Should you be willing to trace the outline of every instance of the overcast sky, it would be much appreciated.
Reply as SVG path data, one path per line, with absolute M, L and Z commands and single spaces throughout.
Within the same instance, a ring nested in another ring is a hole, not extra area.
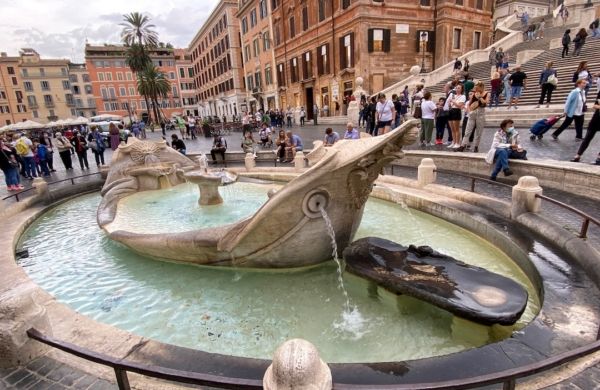
M 120 37 L 122 15 L 131 12 L 141 12 L 150 16 L 161 41 L 170 43 L 177 47 L 186 47 L 219 0 L 90 0 L 86 2 L 79 0 L 0 0 L 0 51 L 13 55 L 18 55 L 18 50 L 23 47 L 32 47 L 45 58 L 55 57 L 68 58 L 76 62 L 84 62 L 84 49 L 86 38 L 90 44 L 119 43 Z

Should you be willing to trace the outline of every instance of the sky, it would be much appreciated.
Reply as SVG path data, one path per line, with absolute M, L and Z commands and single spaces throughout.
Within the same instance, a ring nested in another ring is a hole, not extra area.
M 17 56 L 20 48 L 29 47 L 35 49 L 44 58 L 67 58 L 79 63 L 84 62 L 84 50 L 86 38 L 89 44 L 119 43 L 123 13 L 140 12 L 149 16 L 162 42 L 170 43 L 175 47 L 187 47 L 219 0 L 90 0 L 86 2 L 79 0 L 0 0 L 0 52 L 7 52 L 9 56 Z

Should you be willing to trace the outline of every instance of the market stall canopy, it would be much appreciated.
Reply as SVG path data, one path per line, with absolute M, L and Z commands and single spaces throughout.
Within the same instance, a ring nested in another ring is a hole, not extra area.
M 16 123 L 12 125 L 11 130 L 19 131 L 20 130 L 24 130 L 41 129 L 45 127 L 45 125 L 39 123 L 31 120 L 27 120 L 22 122 Z
M 110 114 L 102 114 L 90 118 L 91 122 L 95 122 L 106 121 L 114 120 L 118 121 L 122 120 L 122 116 Z

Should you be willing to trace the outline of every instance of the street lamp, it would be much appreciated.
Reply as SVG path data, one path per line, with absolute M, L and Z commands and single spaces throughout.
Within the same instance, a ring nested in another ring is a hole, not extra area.
M 422 31 L 420 35 L 420 41 L 422 54 L 421 73 L 425 73 L 425 51 L 428 40 L 428 32 L 426 31 Z

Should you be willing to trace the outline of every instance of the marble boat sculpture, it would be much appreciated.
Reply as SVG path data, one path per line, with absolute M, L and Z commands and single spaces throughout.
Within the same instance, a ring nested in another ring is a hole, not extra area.
M 331 243 L 321 209 L 326 211 L 336 233 L 337 244 L 340 251 L 350 244 L 361 221 L 364 206 L 372 190 L 374 182 L 385 165 L 396 159 L 403 157 L 402 146 L 414 143 L 418 134 L 417 121 L 413 120 L 382 136 L 340 141 L 328 149 L 318 144 L 307 157 L 310 167 L 270 197 L 254 215 L 236 223 L 218 227 L 168 234 L 140 234 L 111 228 L 119 200 L 138 191 L 158 189 L 184 182 L 185 173 L 199 168 L 192 161 L 169 148 L 162 142 L 132 140 L 128 145 L 120 146 L 113 158 L 108 176 L 102 191 L 103 198 L 97 212 L 98 223 L 111 238 L 142 254 L 175 261 L 209 265 L 268 268 L 300 267 L 319 263 L 331 259 Z

